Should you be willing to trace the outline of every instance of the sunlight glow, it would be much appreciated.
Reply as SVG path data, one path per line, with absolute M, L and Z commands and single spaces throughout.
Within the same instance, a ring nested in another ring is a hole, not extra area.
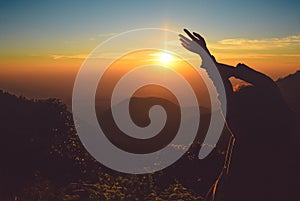
M 162 52 L 157 56 L 159 56 L 158 60 L 163 63 L 170 63 L 173 59 L 172 55 L 168 53 L 164 52 Z

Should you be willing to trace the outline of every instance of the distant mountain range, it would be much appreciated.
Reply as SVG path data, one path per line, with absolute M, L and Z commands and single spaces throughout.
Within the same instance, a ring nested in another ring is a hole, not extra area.
M 279 79 L 276 82 L 278 85 L 283 96 L 291 108 L 292 109 L 298 113 L 300 116 L 300 71 L 299 69 L 296 73 L 288 75 L 287 77 Z
M 30 100 L 26 98 L 16 96 L 0 90 L 0 134 L 1 138 L 0 145 L 0 154 L 2 162 L 0 168 L 0 200 L 8 200 L 7 197 L 24 192 L 35 192 L 32 188 L 38 176 L 48 178 L 60 189 L 72 181 L 93 178 L 95 174 L 91 172 L 98 168 L 98 164 L 87 154 L 82 145 L 78 139 L 73 123 L 71 113 L 67 111 L 66 106 L 56 99 L 38 100 Z M 223 164 L 225 155 L 223 143 L 218 143 L 217 147 L 211 155 L 204 160 L 198 160 L 197 155 L 201 146 L 195 143 L 184 157 L 173 165 L 166 169 L 162 175 L 155 175 L 158 184 L 164 184 L 173 179 L 176 174 L 176 179 L 195 191 L 206 191 L 206 184 L 212 182 L 218 175 L 210 175 L 206 174 L 206 170 L 211 172 L 212 166 L 218 173 Z M 133 105 L 132 117 L 135 123 L 142 126 L 147 126 L 149 122 L 147 118 L 148 111 L 145 107 L 145 103 L 149 106 L 157 104 L 164 105 L 170 116 L 177 116 L 178 109 L 178 105 L 164 99 L 158 98 L 134 98 L 131 100 Z M 300 71 L 286 77 L 276 81 L 284 98 L 291 108 L 300 116 Z M 202 121 L 207 121 L 200 129 L 196 141 L 202 143 L 203 139 L 202 133 L 207 129 L 205 125 L 209 122 L 210 113 L 208 109 L 200 107 Z M 174 119 L 169 122 L 171 125 L 168 129 L 176 129 L 177 120 Z M 227 142 L 229 137 L 223 135 L 219 142 Z M 161 138 L 163 147 L 171 137 L 169 139 Z M 195 109 L 195 107 L 187 107 L 182 109 L 189 111 Z M 125 102 L 122 102 L 114 107 L 121 107 Z M 110 139 L 118 144 L 118 139 Z M 299 136 L 299 129 L 294 134 Z M 109 112 L 106 108 L 104 116 Z M 81 168 L 85 168 L 84 175 Z M 105 122 L 109 125 L 112 122 Z M 295 149 L 299 147 L 297 143 Z

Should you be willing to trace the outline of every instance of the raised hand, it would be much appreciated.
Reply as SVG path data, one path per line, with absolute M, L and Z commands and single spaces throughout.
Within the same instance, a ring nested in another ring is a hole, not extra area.
M 199 53 L 203 50 L 210 54 L 208 49 L 207 48 L 206 43 L 203 37 L 199 34 L 195 32 L 191 33 L 186 29 L 184 29 L 185 33 L 190 37 L 190 39 L 186 37 L 181 34 L 179 34 L 180 39 L 182 46 L 186 48 L 188 50 L 197 54 L 201 54 Z
M 208 51 L 205 40 L 204 39 L 201 35 L 195 32 L 194 31 L 192 35 L 187 29 L 184 29 L 185 33 L 193 40 L 199 44 L 202 48 Z

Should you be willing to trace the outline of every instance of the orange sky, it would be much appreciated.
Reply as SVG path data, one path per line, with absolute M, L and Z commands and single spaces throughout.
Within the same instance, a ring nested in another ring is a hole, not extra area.
M 66 102 L 70 102 L 73 85 L 76 75 L 83 61 L 82 59 L 74 59 L 46 60 L 43 59 L 39 60 L 37 59 L 33 61 L 22 61 L 12 62 L 8 64 L 1 62 L 0 88 L 7 90 L 17 94 L 26 96 L 40 98 L 55 97 L 64 99 Z M 288 58 L 290 62 L 280 61 L 281 58 L 255 59 L 246 58 L 242 60 L 234 58 L 228 58 L 224 57 L 224 59 L 216 54 L 217 58 L 221 58 L 219 61 L 230 64 L 235 64 L 241 61 L 267 74 L 276 79 L 282 77 L 299 69 L 295 64 L 298 62 L 299 58 Z
M 95 40 L 94 45 L 90 43 L 86 45 L 81 44 L 76 44 L 79 46 L 70 50 L 64 50 L 57 54 L 51 54 L 41 51 L 40 55 L 29 52 L 20 52 L 12 54 L 2 54 L 0 58 L 0 67 L 1 71 L 0 78 L 0 88 L 21 95 L 29 97 L 40 98 L 55 97 L 60 98 L 70 103 L 73 85 L 77 73 L 81 65 L 91 50 L 98 45 L 99 40 Z M 219 62 L 234 65 L 240 62 L 248 65 L 260 71 L 265 73 L 274 79 L 288 75 L 300 69 L 300 36 L 290 36 L 292 37 L 274 38 L 269 38 L 252 40 L 240 38 L 226 39 L 215 41 L 208 41 L 208 46 L 213 54 Z M 83 45 L 81 52 L 79 51 L 81 45 Z
M 242 62 L 276 79 L 283 77 L 300 69 L 300 28 L 299 24 L 300 14 L 300 1 L 275 1 L 271 3 L 266 1 L 203 1 L 195 0 L 190 2 L 180 0 L 148 1 L 119 1 L 116 5 L 115 1 L 97 1 L 87 3 L 83 1 L 74 2 L 62 1 L 58 2 L 48 1 L 42 1 L 38 2 L 29 0 L 20 2 L 10 1 L 1 2 L 0 11 L 0 21 L 1 25 L 0 38 L 0 88 L 21 95 L 38 98 L 59 97 L 70 103 L 73 84 L 76 74 L 87 55 L 102 42 L 115 35 L 122 32 L 139 28 L 156 27 L 167 28 L 182 34 L 183 27 L 193 31 L 197 31 L 205 37 L 212 54 L 216 56 L 218 61 L 233 65 Z

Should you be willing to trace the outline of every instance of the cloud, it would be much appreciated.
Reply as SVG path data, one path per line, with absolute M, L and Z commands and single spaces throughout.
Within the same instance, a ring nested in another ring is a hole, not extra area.
M 236 49 L 243 50 L 268 50 L 276 48 L 285 48 L 289 47 L 294 46 L 300 47 L 300 35 L 293 35 L 295 36 L 290 36 L 282 38 L 276 38 L 256 39 L 250 39 L 240 38 L 230 39 L 226 39 L 219 41 L 215 44 L 211 44 L 210 47 L 213 49 L 228 50 L 233 49 L 238 50 Z
M 114 60 L 120 57 L 120 55 L 124 55 L 122 53 L 118 52 L 109 52 L 105 53 L 102 53 L 98 55 L 88 54 L 83 54 L 69 55 L 65 55 L 59 54 L 61 55 L 53 54 L 49 56 L 54 60 L 67 59 L 78 59 L 83 60 L 89 57 L 89 58 L 94 59 L 110 59 Z M 130 59 L 137 59 L 136 57 L 132 56 L 128 56 L 125 58 Z
M 226 39 L 218 41 L 219 42 L 209 44 L 209 48 L 213 50 L 214 55 L 219 58 L 226 59 L 239 59 L 243 58 L 250 59 L 258 59 L 271 58 L 276 56 L 294 58 L 300 58 L 300 35 L 291 36 L 280 38 L 251 39 L 240 38 Z M 191 60 L 195 57 L 190 57 L 187 51 L 181 47 L 178 41 L 173 40 L 166 43 L 166 44 L 170 50 L 175 50 L 185 56 L 184 58 L 187 60 Z M 87 58 L 89 54 L 64 55 L 54 54 L 50 55 L 52 59 L 56 60 L 63 59 L 79 59 L 83 60 Z M 91 58 L 102 59 L 115 59 L 121 55 L 121 52 L 106 52 L 99 55 L 90 55 L 90 59 Z M 98 37 L 107 37 L 115 35 L 115 33 L 110 33 L 106 34 L 99 34 Z M 259 50 L 264 50 L 264 52 L 256 52 Z M 95 39 L 94 37 L 89 40 Z M 137 59 L 135 58 L 129 58 L 132 59 Z M 275 52 L 274 50 L 279 50 Z
M 217 52 L 216 56 L 221 58 L 224 59 L 262 59 L 275 57 L 280 56 L 281 58 L 285 57 L 294 58 L 300 58 L 300 54 L 271 54 L 263 53 L 259 54 L 253 53 L 220 53 L 218 54 Z
M 50 55 L 52 59 L 56 60 L 63 59 L 86 59 L 88 55 L 89 54 L 80 54 L 76 55 Z

